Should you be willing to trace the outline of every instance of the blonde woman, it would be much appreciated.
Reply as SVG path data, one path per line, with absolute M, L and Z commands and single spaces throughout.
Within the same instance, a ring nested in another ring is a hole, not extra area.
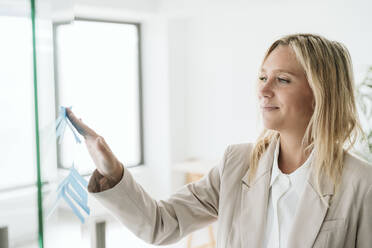
M 354 86 L 351 60 L 347 50 L 342 44 L 314 34 L 296 34 L 284 37 L 274 42 L 268 50 L 261 66 L 257 93 L 264 125 L 264 129 L 256 143 L 230 145 L 226 150 L 221 163 L 210 171 L 202 180 L 185 186 L 167 200 L 155 201 L 135 182 L 131 174 L 116 158 L 102 138 L 69 111 L 68 116 L 84 137 L 89 151 L 97 167 L 90 180 L 89 191 L 114 215 L 136 235 L 149 243 L 161 245 L 175 242 L 193 231 L 218 220 L 217 248 L 234 247 L 279 247 L 283 248 L 330 247 L 354 247 L 363 248 L 372 247 L 372 167 L 348 152 L 356 137 L 361 133 L 354 98 Z

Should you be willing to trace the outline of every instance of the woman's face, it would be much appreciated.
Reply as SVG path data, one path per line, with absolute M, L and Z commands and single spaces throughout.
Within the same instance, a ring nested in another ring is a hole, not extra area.
M 300 64 L 297 60 L 293 51 L 289 46 L 277 46 L 271 53 L 264 62 L 262 66 L 259 78 L 259 89 L 258 94 L 264 125 L 267 129 L 276 130 L 280 132 L 290 132 L 305 131 L 313 112 L 313 94 L 306 78 L 305 73 Z

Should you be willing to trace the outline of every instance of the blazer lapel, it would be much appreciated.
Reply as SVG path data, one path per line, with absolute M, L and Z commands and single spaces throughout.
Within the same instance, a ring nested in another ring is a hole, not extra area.
M 255 177 L 251 184 L 248 183 L 248 178 L 249 168 L 242 179 L 241 204 L 241 214 L 239 219 L 240 225 L 241 247 L 261 247 L 263 241 L 264 229 L 266 224 L 267 208 L 269 196 L 269 187 L 274 154 L 276 144 L 277 140 L 273 140 L 260 159 Z
M 302 198 L 298 206 L 294 221 L 292 226 L 292 230 L 289 236 L 288 243 L 288 248 L 307 247 L 312 247 L 328 210 L 331 196 L 334 194 L 334 185 L 323 174 L 320 180 L 320 194 L 315 190 L 317 189 L 314 169 L 310 171 L 307 182 L 304 190 Z M 323 195 L 324 200 L 320 199 Z

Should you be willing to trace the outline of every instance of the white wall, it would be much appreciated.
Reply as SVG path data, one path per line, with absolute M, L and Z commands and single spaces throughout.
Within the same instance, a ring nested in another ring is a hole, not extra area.
M 160 9 L 168 18 L 169 54 L 169 77 L 171 88 L 171 106 L 172 128 L 183 132 L 173 132 L 171 147 L 183 148 L 182 152 L 178 151 L 172 152 L 176 161 L 191 157 L 210 159 L 220 156 L 227 144 L 252 141 L 256 138 L 261 125 L 257 125 L 257 116 L 254 85 L 260 63 L 266 49 L 277 38 L 286 34 L 301 32 L 308 32 L 320 34 L 332 39 L 343 42 L 348 48 L 352 56 L 357 83 L 361 80 L 368 65 L 372 64 L 371 52 L 372 36 L 372 17 L 370 13 L 372 3 L 365 1 L 239 1 L 198 1 L 164 0 Z

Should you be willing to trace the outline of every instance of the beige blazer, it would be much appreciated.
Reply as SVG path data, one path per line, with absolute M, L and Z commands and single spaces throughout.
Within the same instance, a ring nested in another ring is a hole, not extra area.
M 129 171 L 125 168 L 122 180 L 114 187 L 105 191 L 91 194 L 100 202 L 129 229 L 136 235 L 147 242 L 160 245 L 174 243 L 186 235 L 213 222 L 218 220 L 217 247 L 222 248 L 255 248 L 262 247 L 264 230 L 266 221 L 270 178 L 275 146 L 277 141 L 273 141 L 261 158 L 255 180 L 249 185 L 247 181 L 247 174 L 249 170 L 248 158 L 252 148 L 252 144 L 242 144 L 232 145 L 227 148 L 221 163 L 210 171 L 202 180 L 187 185 L 165 200 L 155 201 L 135 182 Z M 289 234 L 289 248 L 327 247 L 338 248 L 345 247 L 372 248 L 372 166 L 345 152 L 344 163 L 344 170 L 340 190 L 335 193 L 333 186 L 327 178 L 321 178 L 321 193 L 326 201 L 322 201 L 315 188 L 313 172 L 309 173 L 303 196 L 298 206 L 298 210 L 293 225 L 293 230 Z

